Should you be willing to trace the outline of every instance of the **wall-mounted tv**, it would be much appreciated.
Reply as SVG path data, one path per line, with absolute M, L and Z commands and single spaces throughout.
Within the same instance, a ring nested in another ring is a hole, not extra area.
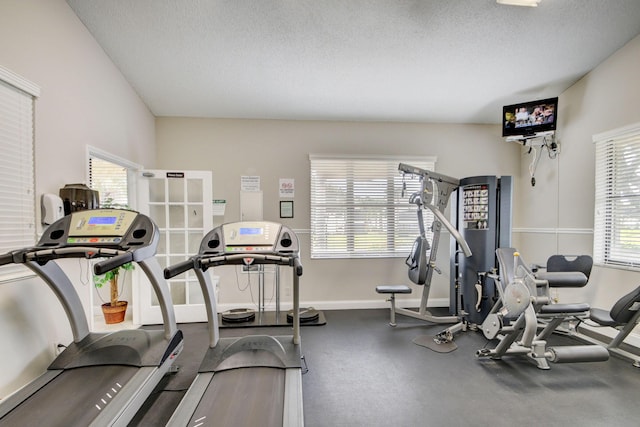
M 503 137 L 517 136 L 530 137 L 542 132 L 556 131 L 557 117 L 558 97 L 509 105 L 503 107 L 502 118 L 503 127 L 502 132 Z

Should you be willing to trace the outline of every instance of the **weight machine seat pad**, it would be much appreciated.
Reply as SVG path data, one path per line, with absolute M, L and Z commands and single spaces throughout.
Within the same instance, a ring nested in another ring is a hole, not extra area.
M 620 326 L 620 324 L 614 320 L 612 318 L 609 311 L 602 309 L 597 308 L 593 308 L 590 312 L 590 319 L 595 322 L 602 326 L 606 326 L 613 327 Z
M 411 294 L 412 290 L 409 286 L 403 285 L 380 285 L 376 287 L 376 292 L 382 294 L 393 294 L 397 293 L 402 294 Z
M 544 315 L 567 314 L 576 314 L 586 312 L 588 312 L 590 308 L 589 304 L 585 303 L 574 303 L 570 304 L 547 304 L 540 307 L 539 313 Z
M 568 287 L 570 288 L 583 287 L 587 284 L 588 280 L 587 276 L 581 272 L 538 272 L 535 278 L 548 281 L 550 288 L 561 288 Z

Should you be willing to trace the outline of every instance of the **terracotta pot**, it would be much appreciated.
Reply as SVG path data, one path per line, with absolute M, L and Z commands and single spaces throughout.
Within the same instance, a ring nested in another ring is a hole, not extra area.
M 128 303 L 127 301 L 118 301 L 116 306 L 112 306 L 109 302 L 101 305 L 104 316 L 106 324 L 114 324 L 123 322 L 124 320 Z

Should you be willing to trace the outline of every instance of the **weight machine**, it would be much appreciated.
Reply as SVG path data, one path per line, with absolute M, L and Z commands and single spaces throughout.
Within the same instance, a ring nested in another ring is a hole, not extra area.
M 548 362 L 564 363 L 607 361 L 610 354 L 605 347 L 598 345 L 575 345 L 548 347 L 546 340 L 560 323 L 568 318 L 586 316 L 590 308 L 586 303 L 568 304 L 552 304 L 549 291 L 549 287 L 579 287 L 587 284 L 587 277 L 581 272 L 549 272 L 535 275 L 513 248 L 501 248 L 496 251 L 500 266 L 500 275 L 496 279 L 498 284 L 499 298 L 482 325 L 482 331 L 486 338 L 500 340 L 495 349 L 484 348 L 477 351 L 475 356 L 499 359 L 506 355 L 518 355 L 527 357 L 534 361 L 539 369 L 550 369 Z M 538 333 L 541 318 L 547 320 L 546 326 Z
M 460 185 L 460 181 L 455 178 L 402 163 L 400 163 L 398 169 L 403 175 L 403 179 L 407 175 L 418 177 L 421 181 L 421 190 L 412 194 L 409 198 L 409 202 L 416 205 L 420 234 L 414 242 L 411 252 L 406 261 L 409 279 L 414 283 L 423 286 L 421 301 L 417 311 L 406 308 L 399 308 L 395 306 L 395 293 L 407 294 L 411 292 L 411 288 L 405 285 L 381 285 L 376 287 L 376 292 L 390 295 L 391 310 L 390 315 L 390 325 L 395 326 L 395 314 L 399 314 L 434 323 L 444 324 L 457 322 L 461 319 L 457 314 L 445 316 L 437 316 L 431 313 L 427 307 L 432 277 L 434 271 L 441 273 L 440 269 L 436 266 L 437 253 L 441 230 L 443 225 L 454 238 L 465 256 L 471 256 L 471 251 L 466 241 L 458 231 L 447 219 L 444 214 L 451 195 Z M 434 219 L 431 225 L 433 236 L 428 242 L 423 213 L 423 209 L 429 209 L 434 215 Z

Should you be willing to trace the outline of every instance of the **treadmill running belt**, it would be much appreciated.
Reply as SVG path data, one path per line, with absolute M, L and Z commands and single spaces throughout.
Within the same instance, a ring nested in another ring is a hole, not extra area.
M 274 426 L 281 427 L 283 421 L 285 378 L 285 369 L 261 367 L 252 367 L 228 370 L 216 373 L 204 394 L 188 425 L 192 427 L 197 425 L 222 427 L 253 426 L 267 427 Z
M 94 366 L 78 368 L 65 371 L 56 377 L 0 420 L 2 426 L 71 426 L 87 426 L 105 408 L 121 387 L 125 385 L 137 371 L 138 367 L 116 365 Z

